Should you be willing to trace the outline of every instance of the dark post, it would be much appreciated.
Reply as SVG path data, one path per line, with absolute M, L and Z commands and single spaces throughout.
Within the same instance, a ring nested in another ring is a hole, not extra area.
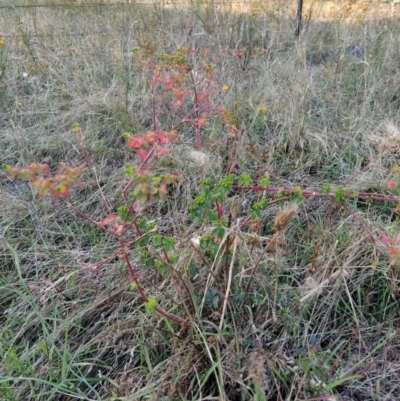
M 296 39 L 299 37 L 301 29 L 302 21 L 302 14 L 303 4 L 303 0 L 298 0 L 297 19 L 297 23 L 295 35 Z

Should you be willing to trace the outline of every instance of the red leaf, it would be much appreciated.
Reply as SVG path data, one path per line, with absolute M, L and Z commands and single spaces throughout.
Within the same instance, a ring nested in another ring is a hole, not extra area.
M 144 135 L 144 138 L 148 145 L 152 145 L 156 142 L 158 134 L 156 133 L 158 132 L 149 132 Z
M 161 77 L 160 76 L 156 76 L 154 79 L 154 82 L 157 83 L 162 84 L 163 82 Z
M 105 226 L 116 221 L 118 221 L 119 217 L 114 214 L 109 214 L 106 218 L 102 220 L 100 224 L 103 226 Z
M 207 123 L 207 122 L 205 118 L 204 117 L 200 117 L 202 118 L 199 118 L 197 124 L 199 129 L 208 124 Z
M 136 152 L 137 155 L 143 160 L 145 160 L 147 157 L 149 153 L 147 150 L 142 149 L 138 149 Z
M 162 184 L 159 189 L 158 192 L 160 199 L 161 199 L 165 198 L 168 194 L 168 192 L 167 188 L 165 184 Z
M 69 185 L 65 185 L 61 184 L 58 187 L 58 191 L 60 196 L 68 196 L 69 194 Z
M 160 132 L 158 136 L 159 142 L 162 145 L 166 145 L 169 141 L 169 133 L 165 131 L 161 132 Z
M 392 243 L 392 239 L 386 235 L 384 234 L 382 234 L 381 239 L 386 245 L 390 245 Z
M 144 142 L 144 138 L 143 137 L 139 137 L 131 136 L 128 139 L 128 148 L 139 148 L 143 146 Z
M 175 99 L 177 100 L 173 101 L 170 107 L 173 109 L 174 109 L 182 105 L 182 100 L 180 99 Z
M 156 155 L 159 157 L 165 156 L 165 155 L 169 154 L 169 150 L 167 149 L 163 149 L 161 148 L 156 151 Z

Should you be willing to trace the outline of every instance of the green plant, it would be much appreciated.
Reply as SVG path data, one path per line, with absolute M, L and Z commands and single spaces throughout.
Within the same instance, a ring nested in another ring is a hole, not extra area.
M 115 210 L 103 194 L 95 168 L 86 147 L 83 130 L 79 124 L 74 124 L 72 131 L 76 134 L 84 160 L 94 177 L 103 200 L 107 216 L 99 221 L 80 211 L 74 204 L 70 193 L 71 187 L 79 185 L 84 174 L 83 167 L 70 167 L 63 164 L 53 174 L 47 164 L 33 163 L 24 168 L 5 166 L 11 179 L 20 179 L 32 182 L 32 187 L 42 199 L 49 194 L 98 229 L 116 238 L 118 249 L 111 255 L 97 265 L 96 270 L 116 256 L 124 261 L 133 281 L 130 289 L 139 291 L 148 312 L 156 311 L 171 321 L 182 324 L 185 320 L 166 311 L 159 306 L 156 300 L 148 296 L 138 276 L 130 255 L 135 248 L 140 254 L 140 258 L 146 267 L 157 269 L 160 275 L 171 274 L 178 288 L 177 280 L 181 281 L 180 285 L 187 287 L 173 266 L 177 258 L 175 251 L 175 238 L 162 235 L 155 224 L 145 218 L 148 208 L 168 196 L 168 187 L 176 184 L 181 177 L 173 174 L 154 174 L 154 168 L 160 159 L 169 155 L 171 146 L 179 144 L 179 131 L 182 127 L 195 140 L 183 142 L 196 147 L 200 152 L 204 146 L 218 146 L 222 140 L 213 141 L 203 134 L 210 123 L 230 128 L 227 137 L 236 138 L 236 128 L 233 114 L 227 112 L 223 104 L 229 89 L 227 85 L 220 87 L 214 77 L 215 66 L 207 62 L 207 51 L 199 52 L 181 48 L 174 53 L 143 60 L 139 51 L 134 52 L 143 67 L 147 67 L 152 74 L 151 81 L 153 130 L 142 135 L 125 134 L 128 147 L 134 151 L 137 157 L 134 162 L 125 166 L 125 173 L 128 181 L 122 189 L 124 204 Z M 324 184 L 319 191 L 303 190 L 300 186 L 288 187 L 272 187 L 269 176 L 263 176 L 255 186 L 250 174 L 242 174 L 237 180 L 234 174 L 227 175 L 214 184 L 204 176 L 204 163 L 199 163 L 200 191 L 189 208 L 190 213 L 200 226 L 211 225 L 209 232 L 192 242 L 208 266 L 217 265 L 213 274 L 218 281 L 223 271 L 225 284 L 220 290 L 225 291 L 224 308 L 231 289 L 238 232 L 248 225 L 251 229 L 259 224 L 263 212 L 268 206 L 287 200 L 302 202 L 310 198 L 324 198 L 331 199 L 344 205 L 347 199 L 356 199 L 399 202 L 398 196 L 352 191 L 346 191 L 345 187 L 339 187 L 333 191 L 330 185 Z M 244 191 L 255 194 L 263 194 L 246 210 L 240 210 L 230 197 L 231 191 Z M 297 210 L 289 208 L 276 217 L 274 227 L 276 237 L 285 231 Z M 205 290 L 206 304 L 214 307 L 218 306 L 217 294 Z M 169 121 L 172 126 L 167 130 L 161 130 L 161 121 Z M 133 230 L 137 238 L 130 240 L 128 235 Z M 346 186 L 357 177 L 358 173 L 346 181 Z M 390 180 L 388 185 L 392 190 L 396 185 Z M 245 304 L 249 283 L 241 305 Z M 239 215 L 243 217 L 238 225 L 235 220 Z M 272 195 L 278 199 L 269 200 L 268 195 Z

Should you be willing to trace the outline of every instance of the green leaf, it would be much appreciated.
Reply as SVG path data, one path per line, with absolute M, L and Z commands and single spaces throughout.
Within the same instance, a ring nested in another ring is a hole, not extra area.
M 223 237 L 225 233 L 225 229 L 221 227 L 215 227 L 212 232 L 212 234 L 220 238 L 224 238 Z
M 173 254 L 174 255 L 169 255 L 169 260 L 170 264 L 174 265 L 177 261 L 178 260 L 177 256 Z
M 206 293 L 205 300 L 205 305 L 210 308 L 215 309 L 215 310 L 218 309 L 219 301 L 219 296 L 218 291 L 216 288 L 212 288 Z
M 222 187 L 218 187 L 212 192 L 211 193 L 211 198 L 216 201 L 220 203 L 224 202 L 226 199 L 226 194 L 228 191 L 226 188 Z
M 155 266 L 155 261 L 151 258 L 147 259 L 146 258 L 145 265 L 148 268 L 154 268 Z
M 208 210 L 208 217 L 210 222 L 212 222 L 218 220 L 218 214 L 211 210 Z
M 175 249 L 176 241 L 176 239 L 177 238 L 169 236 L 171 237 L 167 237 L 164 242 L 164 247 L 166 251 L 170 251 Z
M 131 221 L 133 220 L 133 216 L 130 215 L 126 206 L 121 206 L 117 209 L 117 213 L 119 217 L 123 220 L 127 221 Z
M 125 168 L 125 175 L 129 177 L 130 177 L 134 176 L 136 172 L 136 168 L 134 166 L 130 165 L 126 165 Z
M 263 210 L 267 208 L 269 204 L 269 200 L 268 199 L 264 197 L 261 202 L 262 206 L 262 208 Z
M 235 175 L 231 174 L 227 176 L 226 176 L 221 179 L 219 183 L 219 187 L 225 189 L 226 191 L 230 191 L 234 182 L 235 178 Z
M 242 174 L 239 179 L 238 184 L 238 185 L 245 186 L 251 186 L 252 182 L 251 176 L 248 174 Z
M 228 224 L 228 222 L 227 221 L 223 219 L 220 219 L 215 221 L 215 226 L 213 229 L 212 234 L 221 238 L 225 235 L 225 230 Z
M 147 221 L 147 226 L 149 230 L 153 230 L 157 228 L 157 223 L 154 221 L 149 221 L 148 223 Z
M 344 201 L 346 198 L 346 190 L 343 188 L 338 188 L 335 193 L 335 200 L 339 202 Z
M 206 178 L 203 179 L 202 180 L 201 178 L 200 183 L 206 187 L 209 187 L 210 183 L 210 180 Z
M 213 241 L 213 236 L 209 234 L 207 234 L 200 238 L 200 247 L 204 252 L 208 247 Z
M 328 184 L 323 184 L 321 188 L 319 190 L 320 193 L 330 193 L 331 191 L 331 186 Z
M 249 213 L 250 217 L 251 215 L 252 220 L 258 219 L 262 217 L 261 214 L 262 213 L 258 210 L 251 210 Z
M 259 182 L 259 186 L 264 187 L 269 187 L 270 185 L 270 178 L 267 176 L 263 177 L 262 177 Z
M 335 382 L 330 383 L 326 386 L 325 391 L 329 392 L 331 390 L 341 385 L 346 382 L 355 380 L 364 377 L 361 375 L 356 375 L 358 374 L 354 375 L 343 377 L 334 381 Z
M 205 196 L 201 195 L 197 196 L 194 200 L 194 204 L 200 206 L 205 204 L 206 203 L 206 199 Z
M 147 228 L 147 222 L 145 218 L 140 218 L 137 222 L 138 227 L 143 230 Z
M 153 235 L 153 242 L 156 247 L 160 247 L 162 244 L 162 239 L 163 239 L 161 234 L 158 233 Z
M 165 276 L 168 271 L 168 269 L 165 265 L 165 264 L 161 262 L 157 262 L 156 267 L 156 268 L 158 272 L 161 276 Z

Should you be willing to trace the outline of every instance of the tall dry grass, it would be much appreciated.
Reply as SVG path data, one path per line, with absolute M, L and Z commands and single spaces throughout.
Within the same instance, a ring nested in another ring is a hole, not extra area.
M 339 400 L 397 400 L 398 381 L 398 271 L 390 266 L 385 251 L 370 238 L 384 232 L 395 237 L 400 227 L 392 205 L 356 201 L 346 207 L 316 200 L 303 203 L 280 237 L 273 234 L 275 217 L 284 215 L 288 205 L 270 207 L 250 231 L 239 234 L 233 291 L 221 334 L 218 330 L 220 308 L 212 309 L 212 301 L 199 317 L 208 272 L 190 241 L 210 232 L 209 226 L 198 226 L 189 218 L 188 207 L 199 190 L 197 167 L 190 158 L 190 148 L 176 147 L 169 162 L 158 166 L 156 171 L 182 173 L 184 180 L 168 199 L 150 211 L 162 232 L 178 238 L 179 259 L 176 265 L 194 293 L 184 295 L 197 306 L 187 327 L 176 328 L 145 311 L 117 257 L 97 272 L 92 267 L 116 248 L 113 242 L 54 201 L 41 201 L 27 183 L 11 182 L 3 171 L 0 175 L 0 339 L 0 398 L 7 400 L 118 400 L 149 399 L 159 400 L 252 399 L 298 400 L 321 396 Z M 77 121 L 83 127 L 89 151 L 97 167 L 102 190 L 117 208 L 121 201 L 120 191 L 125 181 L 122 165 L 133 160 L 121 136 L 126 131 L 141 135 L 151 127 L 151 98 L 145 72 L 139 68 L 131 50 L 137 49 L 152 56 L 173 51 L 178 47 L 209 48 L 219 84 L 231 86 L 226 106 L 234 113 L 240 135 L 233 146 L 207 153 L 205 174 L 217 182 L 226 171 L 226 161 L 235 146 L 240 173 L 248 173 L 256 180 L 272 171 L 277 183 L 317 190 L 326 182 L 337 187 L 374 160 L 374 167 L 363 172 L 350 184 L 350 190 L 386 191 L 386 179 L 396 177 L 397 147 L 381 154 L 375 138 L 386 138 L 388 127 L 399 125 L 399 50 L 400 30 L 388 4 L 376 1 L 305 1 L 303 36 L 295 42 L 295 2 L 284 1 L 239 3 L 224 1 L 100 5 L 90 2 L 57 1 L 70 7 L 16 7 L 35 3 L 22 0 L 0 10 L 0 38 L 3 42 L 0 63 L 0 162 L 20 166 L 36 161 L 48 162 L 53 170 L 62 160 L 76 167 L 83 162 L 71 125 Z M 146 269 L 134 254 L 144 282 L 166 309 L 175 310 L 179 299 L 174 282 Z M 76 192 L 77 206 L 98 221 L 105 216 L 103 204 L 94 180 L 88 176 L 85 185 Z M 231 201 L 241 209 L 249 206 L 252 196 L 233 193 Z M 244 55 L 237 66 L 227 54 L 228 50 L 242 51 Z M 349 52 L 351 45 L 364 50 L 357 58 Z M 248 302 L 240 309 L 244 291 L 248 289 Z M 220 297 L 215 288 L 207 296 Z M 250 282 L 253 266 L 259 267 Z

